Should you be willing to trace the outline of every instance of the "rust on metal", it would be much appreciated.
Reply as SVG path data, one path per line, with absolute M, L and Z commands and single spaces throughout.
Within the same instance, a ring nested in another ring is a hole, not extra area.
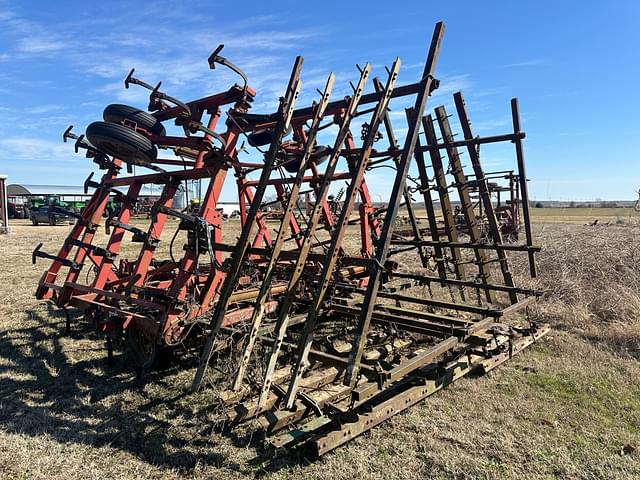
M 322 456 L 473 371 L 485 372 L 501 364 L 547 333 L 549 328 L 527 319 L 526 309 L 541 293 L 517 282 L 509 268 L 512 257 L 527 256 L 531 278 L 537 275 L 528 200 L 523 140 L 517 99 L 511 101 L 513 131 L 480 138 L 472 129 L 469 111 L 461 92 L 454 93 L 455 115 L 449 116 L 442 105 L 433 105 L 430 96 L 439 86 L 436 68 L 444 36 L 444 23 L 436 24 L 421 76 L 414 83 L 397 86 L 401 60 L 393 61 L 383 79 L 370 79 L 372 66 L 357 67 L 349 96 L 332 100 L 335 77 L 331 74 L 313 104 L 299 106 L 308 93 L 301 81 L 303 58 L 297 57 L 276 112 L 254 113 L 251 106 L 257 93 L 242 70 L 221 55 L 222 45 L 209 57 L 209 67 L 225 66 L 241 77 L 241 85 L 191 101 L 181 101 L 129 73 L 124 85 L 150 90 L 149 111 L 116 105 L 107 106 L 106 121 L 89 124 L 85 135 L 64 132 L 103 173 L 100 180 L 86 179 L 94 194 L 57 252 L 49 254 L 39 244 L 32 260 L 49 263 L 36 289 L 36 297 L 76 311 L 75 321 L 92 321 L 108 338 L 123 337 L 141 375 L 153 367 L 164 351 L 191 344 L 200 357 L 191 389 L 215 389 L 210 402 L 230 429 L 251 419 L 273 449 L 304 448 Z M 485 145 L 506 143 L 514 145 L 513 167 L 499 172 L 485 170 Z M 390 187 L 382 202 L 374 202 L 367 180 L 381 167 L 389 174 Z M 140 192 L 148 183 L 162 186 L 158 199 L 141 209 Z M 180 205 L 180 196 L 202 182 L 207 186 L 196 202 Z M 224 212 L 220 196 L 232 187 L 238 211 Z M 139 244 L 134 259 L 123 258 L 121 248 L 128 240 Z M 168 136 L 162 122 L 172 122 L 184 129 L 184 135 Z M 95 235 L 105 216 L 109 232 L 103 245 Z M 158 157 L 158 149 L 171 149 L 179 159 Z M 117 202 L 118 210 L 107 215 L 108 203 Z M 410 105 L 399 118 L 388 113 Z M 144 210 L 149 218 L 135 217 Z

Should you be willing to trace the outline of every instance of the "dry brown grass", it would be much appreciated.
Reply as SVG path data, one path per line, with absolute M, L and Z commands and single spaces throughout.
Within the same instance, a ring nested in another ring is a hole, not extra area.
M 613 478 L 640 478 L 640 454 L 621 454 L 626 444 L 640 449 L 640 325 L 637 312 L 640 305 L 640 227 L 631 224 L 603 227 L 552 224 L 537 227 L 537 241 L 546 249 L 539 257 L 541 278 L 530 284 L 546 291 L 545 297 L 532 310 L 533 316 L 554 326 L 552 335 L 484 378 L 463 380 L 317 462 L 293 456 L 269 461 L 251 439 L 213 433 L 207 423 L 215 416 L 205 408 L 209 403 L 207 391 L 194 396 L 183 393 L 194 371 L 186 365 L 151 374 L 144 384 L 138 382 L 125 354 L 117 354 L 115 366 L 106 366 L 103 344 L 89 326 L 75 325 L 72 339 L 62 336 L 63 316 L 31 296 L 43 267 L 30 265 L 30 251 L 40 240 L 51 247 L 60 245 L 66 228 L 17 226 L 12 234 L 0 240 L 0 478 L 219 478 L 252 476 L 320 478 Z M 514 272 L 524 284 L 526 261 L 514 259 Z

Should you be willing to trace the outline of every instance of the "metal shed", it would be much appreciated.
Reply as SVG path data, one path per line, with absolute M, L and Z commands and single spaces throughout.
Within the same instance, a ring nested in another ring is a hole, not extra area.
M 14 184 L 7 185 L 7 196 L 12 198 L 40 196 L 58 196 L 65 200 L 74 200 L 81 199 L 85 197 L 90 197 L 93 193 L 93 188 L 89 188 L 86 194 L 83 186 L 57 185 Z M 143 187 L 140 194 L 141 197 L 156 197 L 160 196 L 162 190 L 159 186 L 149 185 Z

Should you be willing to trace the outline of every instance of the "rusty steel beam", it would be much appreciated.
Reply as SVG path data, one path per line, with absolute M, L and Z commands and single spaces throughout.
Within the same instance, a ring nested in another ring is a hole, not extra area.
M 480 161 L 479 151 L 476 147 L 469 145 L 467 149 L 471 162 L 478 186 L 488 224 L 492 239 L 495 244 L 502 244 L 502 236 L 494 210 L 488 185 Z M 454 101 L 460 121 L 464 136 L 468 140 L 474 138 L 464 98 L 461 92 L 456 92 L 454 95 Z M 507 258 L 504 250 L 498 249 L 496 250 L 505 285 L 510 286 L 514 286 L 514 282 L 507 262 Z M 510 291 L 509 296 L 512 303 L 516 304 L 518 300 L 516 292 Z
M 520 194 L 522 198 L 522 205 L 525 229 L 526 241 L 529 246 L 533 245 L 533 239 L 530 220 L 528 191 L 526 171 L 524 157 L 524 150 L 522 140 L 522 136 L 518 135 L 521 131 L 518 99 L 514 97 L 511 101 L 512 120 L 515 138 L 514 138 L 518 168 L 518 175 L 520 186 Z M 530 251 L 528 255 L 530 270 L 530 274 L 532 278 L 537 277 L 537 272 L 534 253 Z
M 356 420 L 343 423 L 327 432 L 312 436 L 307 442 L 317 456 L 321 456 L 331 451 L 380 424 L 395 415 L 420 402 L 429 396 L 439 391 L 475 370 L 485 373 L 507 359 L 523 350 L 534 342 L 537 337 L 531 336 L 526 336 L 512 343 L 509 351 L 498 355 L 494 361 L 489 360 L 479 355 L 464 353 L 451 361 L 441 369 L 428 368 L 424 376 L 419 376 L 404 385 L 404 389 L 391 396 L 387 395 L 380 403 L 375 403 L 376 396 L 372 400 L 373 405 L 365 404 L 359 407 L 356 413 Z M 544 327 L 539 330 L 537 339 L 548 333 L 548 328 Z
M 423 199 L 429 225 L 429 232 L 433 241 L 440 242 L 440 235 L 434 206 L 430 191 L 429 180 L 425 161 L 423 153 L 420 147 L 420 138 L 418 137 L 414 154 L 418 171 L 420 183 L 419 189 L 423 195 Z M 445 263 L 444 252 L 441 245 L 433 245 L 435 253 L 435 259 L 439 275 L 443 279 L 447 278 L 446 266 Z M 408 121 L 416 113 L 411 109 L 407 109 L 406 115 Z M 393 238 L 391 243 L 394 244 Z M 422 242 L 422 238 L 418 241 Z
M 454 279 L 446 279 L 444 282 L 448 284 L 459 286 L 465 286 L 479 289 L 500 291 L 501 292 L 508 292 L 512 290 L 519 294 L 527 295 L 540 296 L 542 295 L 542 291 L 516 287 L 512 287 L 496 284 L 489 284 L 484 282 L 466 281 Z M 440 277 L 435 277 L 413 273 L 405 272 L 399 272 L 395 271 L 391 274 L 393 277 L 400 278 L 410 279 L 432 283 L 439 283 L 443 281 Z
M 365 139 L 361 155 L 358 159 L 352 172 L 352 179 L 347 190 L 345 203 L 342 208 L 338 222 L 332 236 L 332 242 L 327 252 L 327 256 L 322 266 L 322 275 L 318 282 L 319 286 L 316 290 L 313 303 L 300 341 L 292 376 L 285 401 L 286 407 L 291 408 L 294 402 L 299 382 L 306 366 L 307 357 L 313 340 L 313 332 L 317 322 L 317 318 L 323 303 L 325 294 L 329 285 L 346 230 L 348 219 L 350 215 L 363 178 L 376 137 L 394 87 L 400 67 L 400 60 L 396 59 L 390 70 L 382 99 L 378 103 L 371 119 L 368 135 Z
M 356 339 L 350 355 L 350 363 L 345 376 L 345 384 L 353 385 L 356 379 L 367 336 L 375 302 L 382 275 L 381 267 L 386 260 L 402 195 L 406 186 L 406 179 L 420 129 L 419 119 L 424 111 L 434 78 L 435 70 L 444 33 L 444 24 L 440 22 L 436 24 L 419 90 L 417 94 L 414 107 L 415 113 L 412 120 L 409 124 L 409 130 L 405 139 L 402 154 L 398 162 L 397 170 L 389 201 L 389 206 L 385 216 L 380 242 L 375 253 L 376 262 L 370 267 L 371 272 L 368 282 L 363 311 L 358 320 Z
M 466 147 L 477 146 L 487 144 L 505 142 L 505 141 L 514 142 L 519 139 L 524 139 L 527 135 L 523 132 L 518 132 L 511 134 L 506 134 L 481 137 L 478 136 L 470 139 L 458 140 L 444 143 L 442 142 L 437 142 L 432 145 L 426 145 L 415 149 L 418 151 L 425 152 L 429 152 L 433 150 L 444 150 L 448 147 Z
M 459 195 L 463 214 L 467 225 L 467 229 L 472 243 L 480 243 L 481 237 L 478 220 L 473 208 L 469 194 L 467 181 L 465 176 L 457 147 L 449 146 L 446 150 L 449 159 L 451 172 L 455 180 L 455 185 Z M 453 135 L 444 106 L 440 106 L 435 109 L 436 116 L 442 135 L 443 140 L 446 145 L 449 142 L 453 141 Z M 483 250 L 479 249 L 474 249 L 475 257 L 479 272 L 479 276 L 483 282 L 489 282 L 491 278 L 491 274 L 487 266 L 487 258 Z M 495 303 L 496 299 L 494 292 L 489 289 L 485 289 L 485 295 L 488 302 Z
M 393 239 L 390 243 L 398 245 L 410 245 L 421 244 L 426 246 L 459 248 L 470 249 L 478 249 L 502 251 L 536 252 L 540 252 L 542 248 L 538 246 L 520 245 L 485 243 L 475 243 L 435 241 L 423 240 L 418 241 L 406 239 Z
M 341 122 L 330 158 L 329 158 L 321 184 L 316 194 L 316 202 L 312 213 L 308 221 L 303 242 L 292 274 L 287 287 L 287 293 L 282 302 L 275 329 L 275 339 L 269 359 L 260 394 L 260 402 L 265 400 L 270 390 L 273 373 L 276 367 L 280 351 L 289 323 L 289 312 L 294 302 L 299 282 L 306 265 L 307 258 L 310 252 L 314 235 L 321 216 L 322 204 L 328 195 L 331 179 L 338 162 L 340 150 L 350 135 L 350 125 L 364 90 L 370 71 L 370 66 L 368 63 L 361 71 L 360 78 L 348 105 L 342 116 Z
M 235 251 L 231 255 L 232 263 L 226 275 L 210 324 L 211 329 L 194 378 L 192 389 L 196 392 L 200 387 L 208 365 L 214 346 L 216 335 L 222 325 L 229 303 L 229 299 L 235 288 L 237 279 L 245 254 L 250 242 L 250 237 L 266 188 L 266 182 L 276 161 L 276 156 L 282 138 L 290 124 L 294 106 L 300 91 L 300 74 L 303 61 L 302 57 L 297 57 L 288 84 L 285 95 L 281 102 L 273 141 L 265 159 L 265 165 L 261 175 L 262 184 L 257 188 Z
M 402 150 L 401 151 L 394 132 L 389 113 L 385 111 L 383 118 L 383 123 L 387 136 L 388 141 L 391 149 L 397 150 L 398 154 L 392 157 L 394 163 L 397 169 Z M 420 241 L 420 232 L 413 206 L 413 201 L 410 193 L 406 185 L 403 190 L 404 204 L 408 215 L 411 228 L 415 239 Z M 423 267 L 427 267 L 428 263 L 428 257 L 423 247 L 418 245 L 418 251 Z M 377 93 L 383 89 L 383 85 L 379 78 L 375 77 L 373 81 Z
M 440 206 L 442 211 L 446 234 L 448 239 L 456 280 L 465 281 L 465 270 L 462 261 L 462 255 L 459 247 L 455 245 L 458 241 L 458 234 L 452 206 L 449 196 L 446 176 L 442 161 L 442 158 L 438 150 L 432 148 L 429 152 L 431 163 L 434 170 L 434 177 L 440 201 Z M 423 128 L 425 134 L 427 145 L 435 145 L 437 142 L 437 137 L 431 116 L 427 115 L 421 119 Z M 463 287 L 460 285 L 460 297 L 465 302 L 465 293 Z M 448 279 L 440 277 L 444 283 Z M 421 185 L 423 189 L 429 185 Z
M 261 286 L 255 302 L 255 309 L 251 321 L 251 330 L 238 369 L 232 388 L 236 390 L 241 386 L 261 324 L 263 316 L 263 305 L 267 298 L 275 270 L 288 230 L 288 226 L 293 216 L 293 211 L 297 204 L 299 192 L 305 172 L 308 168 L 315 145 L 319 126 L 324 114 L 335 81 L 335 77 L 332 73 L 328 79 L 314 115 L 311 126 L 308 132 L 305 148 L 292 189 L 288 193 L 288 198 L 278 232 L 270 251 L 269 262 L 263 275 Z

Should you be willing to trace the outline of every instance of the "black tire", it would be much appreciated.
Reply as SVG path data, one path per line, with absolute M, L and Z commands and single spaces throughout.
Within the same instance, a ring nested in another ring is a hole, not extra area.
M 34 216 L 32 216 L 31 219 L 33 226 L 38 226 L 38 221 L 36 217 Z
M 130 355 L 139 373 L 143 373 L 154 369 L 160 365 L 165 350 L 160 346 L 154 338 L 152 338 L 145 332 L 137 326 L 135 322 L 132 322 L 125 331 L 126 343 Z
M 131 129 L 119 124 L 106 122 L 94 122 L 86 128 L 86 135 L 89 141 L 98 149 L 108 154 L 125 161 L 133 161 L 137 160 L 147 162 L 151 162 L 157 158 L 157 150 L 149 139 Z
M 251 133 L 247 136 L 248 143 L 252 146 L 255 147 L 270 145 L 274 139 L 275 129 L 266 129 L 262 130 L 258 130 Z M 291 124 L 287 131 L 283 134 L 283 138 L 290 134 L 292 130 Z
M 270 144 L 273 139 L 273 132 L 272 128 L 267 130 L 262 130 L 254 132 L 248 135 L 247 139 L 249 144 L 253 147 L 258 147 Z
M 316 165 L 320 165 L 328 159 L 331 154 L 332 150 L 329 146 L 316 146 L 312 154 L 312 158 L 316 163 Z M 291 162 L 284 165 L 285 170 L 290 173 L 296 173 L 300 167 L 301 158 L 296 161 Z
M 165 128 L 159 120 L 147 112 L 131 106 L 120 104 L 111 104 L 106 107 L 103 113 L 103 118 L 105 122 L 121 124 L 123 121 L 128 120 L 136 123 L 136 124 L 154 134 L 164 136 L 166 132 Z

